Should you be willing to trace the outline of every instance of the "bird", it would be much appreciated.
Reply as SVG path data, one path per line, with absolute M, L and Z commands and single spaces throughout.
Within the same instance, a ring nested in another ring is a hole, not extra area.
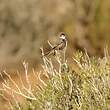
M 64 50 L 66 48 L 67 44 L 67 35 L 63 32 L 61 32 L 59 36 L 59 43 L 53 47 L 52 47 L 50 51 L 46 52 L 43 56 L 47 56 L 48 55 L 52 52 L 54 52 L 54 56 L 56 52 L 54 51 Z

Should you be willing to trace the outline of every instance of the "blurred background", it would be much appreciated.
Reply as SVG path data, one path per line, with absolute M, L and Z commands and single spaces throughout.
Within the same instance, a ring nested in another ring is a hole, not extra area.
M 103 56 L 104 50 L 105 45 L 108 45 L 108 50 L 110 46 L 109 44 L 110 38 L 110 1 L 108 0 L 53 0 L 0 0 L 0 61 L 1 69 L 5 69 L 16 70 L 16 66 L 18 69 L 23 60 L 29 61 L 32 66 L 33 66 L 41 61 L 41 54 L 39 50 L 40 46 L 44 46 L 48 48 L 47 40 L 54 41 L 59 38 L 58 37 L 58 33 L 64 31 L 68 36 L 68 55 L 72 55 L 76 50 L 83 50 L 85 47 L 90 55 L 92 56 L 96 55 L 99 56 Z M 72 51 L 69 50 L 72 49 Z
M 68 35 L 68 41 L 67 58 L 72 56 L 75 51 L 79 50 L 83 51 L 84 49 L 85 48 L 90 56 L 98 56 L 102 57 L 104 54 L 104 49 L 106 45 L 108 46 L 108 50 L 110 50 L 110 0 L 0 0 L 0 70 L 7 70 L 9 73 L 22 69 L 22 62 L 25 60 L 29 63 L 30 67 L 34 68 L 38 68 L 41 63 L 42 59 L 41 58 L 40 47 L 44 46 L 47 51 L 49 47 L 47 41 L 47 40 L 51 41 L 53 44 L 58 38 L 58 34 L 63 31 L 64 32 Z M 1 99 L 0 100 L 1 100 L 5 102 L 5 100 Z

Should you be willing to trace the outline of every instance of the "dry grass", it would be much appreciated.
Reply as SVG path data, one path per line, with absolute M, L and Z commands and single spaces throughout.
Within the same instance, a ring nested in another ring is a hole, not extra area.
M 18 75 L 20 79 L 20 80 L 19 84 L 15 83 L 17 82 L 11 78 L 8 73 L 4 71 L 5 76 L 6 75 L 8 80 L 4 80 L 2 84 L 2 91 L 4 91 L 10 94 L 14 100 L 14 105 L 10 102 L 8 98 L 5 100 L 8 100 L 12 108 L 12 110 L 109 110 L 110 108 L 110 61 L 110 57 L 107 50 L 105 48 L 105 57 L 103 58 L 94 58 L 96 57 L 90 58 L 87 53 L 88 52 L 83 53 L 81 52 L 77 52 L 74 56 L 73 60 L 77 65 L 79 68 L 79 72 L 75 71 L 73 67 L 72 66 L 72 69 L 63 56 L 64 56 L 65 52 L 63 53 L 57 52 L 56 56 L 54 58 L 58 65 L 59 65 L 57 69 L 55 65 L 54 66 L 53 60 L 45 56 L 43 58 L 44 63 L 42 66 L 44 70 L 43 70 L 37 74 L 33 71 L 34 80 L 29 78 L 28 69 L 28 65 L 27 63 L 23 63 L 25 71 L 25 78 L 24 79 L 20 78 L 19 73 Z M 16 98 L 16 93 L 18 96 L 22 96 L 23 99 L 24 97 L 24 103 Z M 46 76 L 45 77 L 47 80 L 42 80 L 42 76 Z M 32 80 L 33 80 L 34 84 L 32 84 Z M 42 49 L 42 53 L 43 55 L 43 51 Z M 25 80 L 25 84 L 24 86 L 24 82 Z

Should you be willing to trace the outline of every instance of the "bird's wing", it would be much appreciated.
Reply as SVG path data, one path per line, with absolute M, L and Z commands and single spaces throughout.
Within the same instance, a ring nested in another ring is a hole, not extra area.
M 54 50 L 60 50 L 58 49 L 62 46 L 63 42 L 60 42 L 60 43 L 53 47 L 52 50 L 56 49 Z
M 50 53 L 54 50 L 58 50 L 62 47 L 63 43 L 64 42 L 61 42 L 55 46 L 49 51 L 44 54 L 44 56 L 46 56 L 50 54 L 52 54 Z

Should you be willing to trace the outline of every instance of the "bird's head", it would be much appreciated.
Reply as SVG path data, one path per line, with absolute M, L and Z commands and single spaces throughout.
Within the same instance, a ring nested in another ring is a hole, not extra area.
M 63 41 L 67 41 L 66 35 L 63 31 L 61 34 L 60 32 L 60 40 Z

